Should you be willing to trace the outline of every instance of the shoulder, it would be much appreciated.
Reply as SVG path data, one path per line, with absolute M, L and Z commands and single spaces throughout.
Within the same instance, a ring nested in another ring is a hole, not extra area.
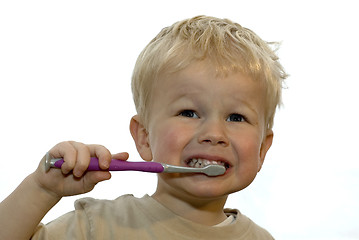
M 148 213 L 148 209 L 155 211 L 150 197 L 147 195 L 141 198 L 137 198 L 132 195 L 123 195 L 116 199 L 112 200 L 105 200 L 90 198 L 84 198 L 80 199 L 75 202 L 75 210 L 62 216 L 45 226 L 40 226 L 36 233 L 36 236 L 50 236 L 55 239 L 111 239 L 123 237 L 125 239 L 141 239 L 146 229 L 152 229 L 152 217 Z
M 84 210 L 92 208 L 94 209 L 99 208 L 112 208 L 116 207 L 121 204 L 125 203 L 129 203 L 133 202 L 136 198 L 132 195 L 131 194 L 127 194 L 119 197 L 114 200 L 100 199 L 91 198 L 89 197 L 76 200 L 74 205 L 76 210 Z
M 136 206 L 141 199 L 137 198 L 130 194 L 128 194 L 119 197 L 113 200 L 100 199 L 88 198 L 83 198 L 75 201 L 75 211 L 84 211 L 87 216 L 96 216 L 100 215 L 105 216 L 108 218 L 120 216 L 129 212 L 131 212 L 131 209 L 136 209 Z
M 151 208 L 150 199 L 148 195 L 143 196 L 142 198 L 138 198 L 130 194 L 128 194 L 119 197 L 113 200 L 98 199 L 90 198 L 84 198 L 80 199 L 75 202 L 75 211 L 83 212 L 90 219 L 104 219 L 104 218 L 108 221 L 128 221 L 128 219 L 140 218 L 147 215 L 146 213 L 146 209 Z

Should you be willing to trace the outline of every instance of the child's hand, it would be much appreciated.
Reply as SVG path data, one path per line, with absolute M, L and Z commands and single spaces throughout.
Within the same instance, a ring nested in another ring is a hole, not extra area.
M 63 142 L 58 144 L 49 151 L 50 155 L 55 158 L 64 158 L 64 163 L 61 168 L 61 170 L 52 168 L 47 172 L 45 170 L 44 159 L 40 162 L 39 166 L 33 175 L 36 182 L 41 188 L 52 195 L 57 198 L 85 193 L 91 191 L 98 182 L 110 179 L 112 175 L 107 171 L 86 171 L 90 161 L 90 157 L 98 157 L 100 169 L 107 170 L 112 158 L 123 160 L 127 160 L 129 154 L 125 153 L 120 153 L 112 156 L 108 149 L 100 145 L 87 145 L 77 142 L 69 141 L 71 142 Z

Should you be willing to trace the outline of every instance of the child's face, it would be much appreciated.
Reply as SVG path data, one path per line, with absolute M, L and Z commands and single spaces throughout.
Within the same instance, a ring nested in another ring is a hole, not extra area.
M 214 68 L 207 61 L 193 63 L 183 70 L 176 73 L 163 76 L 159 79 L 158 87 L 153 92 L 148 125 L 148 134 L 145 140 L 148 145 L 147 156 L 151 155 L 154 161 L 173 165 L 186 166 L 200 165 L 197 159 L 213 161 L 228 167 L 224 175 L 215 177 L 209 177 L 203 174 L 159 174 L 159 179 L 157 193 L 172 193 L 203 198 L 210 198 L 227 197 L 230 193 L 238 191 L 246 187 L 252 182 L 263 163 L 265 155 L 272 142 L 272 132 L 266 130 L 265 125 L 263 88 L 255 81 L 240 73 L 231 73 L 224 77 L 218 77 Z

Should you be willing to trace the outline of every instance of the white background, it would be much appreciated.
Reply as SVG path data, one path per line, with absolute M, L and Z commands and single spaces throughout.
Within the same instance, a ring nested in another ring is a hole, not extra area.
M 283 41 L 279 54 L 282 63 L 290 76 L 283 98 L 285 104 L 277 114 L 274 127 L 275 139 L 262 170 L 252 185 L 229 199 L 227 206 L 239 209 L 273 234 L 278 239 L 359 239 L 359 166 L 358 147 L 359 123 L 358 68 L 359 43 L 357 1 L 211 1 L 207 0 L 157 1 L 38 1 L 0 1 L 0 199 L 4 199 L 28 174 L 34 171 L 43 154 L 59 141 L 70 140 L 103 144 L 113 152 L 128 151 L 132 161 L 140 160 L 128 131 L 130 117 L 135 114 L 130 88 L 130 79 L 135 60 L 142 49 L 162 28 L 182 19 L 201 14 L 229 18 L 253 30 L 267 41 Z M 132 193 L 139 197 L 146 193 L 153 193 L 156 183 L 156 174 L 128 172 L 113 173 L 112 180 L 98 185 L 88 196 L 112 199 L 126 193 Z M 47 222 L 73 209 L 73 202 L 78 196 L 63 199 L 43 220 Z

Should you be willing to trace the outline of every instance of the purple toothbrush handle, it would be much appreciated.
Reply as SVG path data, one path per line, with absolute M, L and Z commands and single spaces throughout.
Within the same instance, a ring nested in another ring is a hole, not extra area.
M 133 162 L 125 161 L 114 159 L 111 160 L 110 166 L 108 170 L 111 171 L 139 171 L 148 172 L 159 173 L 164 171 L 164 167 L 161 163 L 153 162 Z M 87 171 L 101 171 L 104 170 L 100 168 L 98 163 L 98 159 L 94 157 L 90 158 L 90 163 L 88 167 Z M 54 167 L 61 168 L 62 164 L 64 163 L 64 159 L 60 159 L 54 163 Z

